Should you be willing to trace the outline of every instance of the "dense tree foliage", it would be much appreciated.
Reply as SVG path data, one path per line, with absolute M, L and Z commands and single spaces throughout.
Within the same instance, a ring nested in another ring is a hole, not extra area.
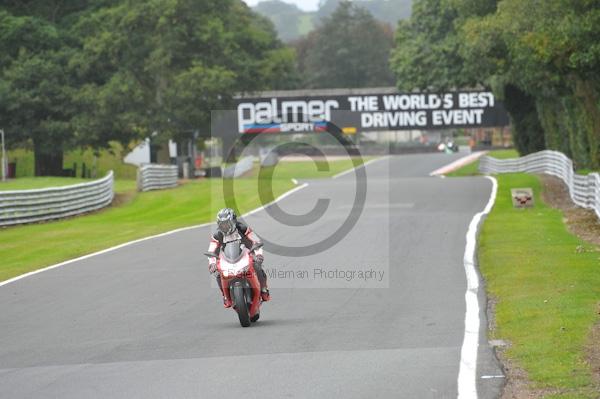
M 492 88 L 505 102 L 513 121 L 515 141 L 522 154 L 545 148 L 561 150 L 573 158 L 578 166 L 600 167 L 600 27 L 600 9 L 596 0 L 548 0 L 540 1 L 502 0 L 415 0 L 412 18 L 399 26 L 392 65 L 397 75 L 399 88 L 408 89 L 413 88 L 436 89 L 452 87 L 481 85 Z
M 240 0 L 152 0 L 144 2 L 129 0 L 47 1 L 0 1 L 0 120 L 12 144 L 32 142 L 36 156 L 36 175 L 59 174 L 62 170 L 62 151 L 77 146 L 106 147 L 111 139 L 127 144 L 130 140 L 157 132 L 166 137 L 188 137 L 196 130 L 208 129 L 211 109 L 227 107 L 234 93 L 268 88 L 279 89 L 295 84 L 295 53 L 280 43 L 270 22 L 254 13 Z
M 73 75 L 68 73 L 68 64 L 73 51 L 68 35 L 60 25 L 65 15 L 40 11 L 37 15 L 18 16 L 0 9 L 0 119 L 10 143 L 31 139 L 35 148 L 36 158 L 36 174 L 51 174 L 58 164 L 62 170 L 62 144 L 68 142 L 72 133 L 71 121 L 75 114 L 75 110 L 73 97 L 76 91 L 76 80 Z M 17 13 L 26 6 L 15 2 Z M 51 22 L 47 16 L 59 22 Z
M 444 1 L 436 0 L 422 0 L 414 3 L 412 17 L 399 23 L 396 35 L 396 47 L 393 53 L 392 62 L 394 70 L 398 79 L 397 83 L 400 89 L 407 91 L 416 88 L 424 90 L 431 88 L 439 90 L 447 89 L 451 87 L 461 87 L 467 85 L 468 77 L 463 71 L 464 65 L 458 53 L 459 42 L 454 26 L 454 21 L 457 15 L 456 10 Z
M 304 12 L 295 5 L 278 0 L 269 0 L 258 3 L 254 8 L 255 11 L 269 19 L 274 25 L 281 39 L 286 42 L 295 40 L 306 34 L 313 29 L 313 21 L 314 15 L 308 12 Z
M 263 0 L 254 7 L 255 11 L 270 19 L 274 24 L 281 39 L 287 42 L 297 40 L 314 30 L 321 23 L 323 19 L 331 16 L 343 0 L 326 0 L 322 1 L 318 10 L 313 12 L 300 10 L 296 5 L 290 4 L 281 0 Z M 379 21 L 387 23 L 395 26 L 398 21 L 409 17 L 411 13 L 411 8 L 412 0 L 353 0 L 354 4 L 367 10 Z
M 340 3 L 338 7 L 330 17 L 324 19 L 322 24 L 304 39 L 296 43 L 299 62 L 299 69 L 303 79 L 303 86 L 310 88 L 330 88 L 386 86 L 393 85 L 393 76 L 388 66 L 389 54 L 393 44 L 393 33 L 390 27 L 375 20 L 373 16 L 366 10 L 347 1 Z
M 400 20 L 408 18 L 411 14 L 411 10 L 412 0 L 351 0 L 355 5 L 368 11 L 379 21 L 391 24 L 395 24 Z M 316 18 L 317 22 L 324 18 L 329 17 L 339 6 L 339 5 L 346 0 L 323 0 L 316 14 Z

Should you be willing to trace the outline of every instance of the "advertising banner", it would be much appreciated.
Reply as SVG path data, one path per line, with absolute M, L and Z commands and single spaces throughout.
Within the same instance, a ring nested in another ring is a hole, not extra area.
M 509 119 L 502 103 L 496 100 L 492 92 L 484 91 L 458 91 L 446 93 L 399 93 L 319 96 L 243 98 L 237 99 L 235 105 L 237 116 L 237 132 L 241 134 L 264 133 L 295 133 L 327 130 L 327 123 L 332 123 L 347 132 L 366 131 L 422 130 L 436 130 L 454 128 L 497 127 L 509 125 Z

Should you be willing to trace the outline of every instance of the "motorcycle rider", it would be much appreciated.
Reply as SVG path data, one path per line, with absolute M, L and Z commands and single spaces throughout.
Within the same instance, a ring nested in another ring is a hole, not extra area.
M 217 215 L 217 230 L 212 234 L 208 250 L 208 252 L 214 253 L 218 255 L 223 246 L 231 239 L 240 239 L 246 248 L 251 249 L 255 243 L 260 243 L 260 239 L 254 234 L 251 228 L 238 220 L 234 211 L 230 208 L 222 208 Z M 262 267 L 264 259 L 262 248 L 259 248 L 254 251 L 254 268 L 257 274 L 261 289 L 261 297 L 263 301 L 270 301 L 270 294 L 267 285 L 267 277 Z M 217 257 L 209 257 L 209 272 L 215 275 L 217 282 L 223 296 L 223 301 L 226 308 L 231 307 L 231 302 L 225 297 L 221 283 L 221 277 L 217 270 Z

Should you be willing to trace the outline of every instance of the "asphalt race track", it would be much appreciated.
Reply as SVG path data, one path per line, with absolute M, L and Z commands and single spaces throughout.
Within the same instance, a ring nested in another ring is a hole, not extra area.
M 290 214 L 303 215 L 313 208 L 318 198 L 330 199 L 326 212 L 308 226 L 284 226 L 262 210 L 245 219 L 262 237 L 281 246 L 303 247 L 326 240 L 348 217 L 357 216 L 356 224 L 345 237 L 317 254 L 302 257 L 272 254 L 266 245 L 266 269 L 271 273 L 272 301 L 263 305 L 260 321 L 249 328 L 241 328 L 234 311 L 223 309 L 218 291 L 210 287 L 205 258 L 201 255 L 207 246 L 209 226 L 145 241 L 0 286 L 0 398 L 207 398 L 226 397 L 263 398 L 455 398 L 464 331 L 466 278 L 463 263 L 466 230 L 474 214 L 486 207 L 492 184 L 487 178 L 429 178 L 428 173 L 456 159 L 461 155 L 432 154 L 389 157 L 366 166 L 367 181 L 357 184 L 353 172 L 332 180 L 309 181 L 308 186 L 284 198 L 277 205 Z M 503 379 L 486 340 L 485 298 L 480 294 L 481 330 L 477 372 L 479 398 L 498 398 Z M 366 184 L 366 201 L 359 210 L 352 205 L 359 184 Z

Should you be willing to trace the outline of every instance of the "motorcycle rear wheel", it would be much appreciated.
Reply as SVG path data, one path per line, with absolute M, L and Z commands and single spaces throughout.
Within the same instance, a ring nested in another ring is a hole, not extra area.
M 234 286 L 233 289 L 233 298 L 235 306 L 239 319 L 240 323 L 242 327 L 247 327 L 251 324 L 248 307 L 244 293 L 244 288 L 240 286 Z

